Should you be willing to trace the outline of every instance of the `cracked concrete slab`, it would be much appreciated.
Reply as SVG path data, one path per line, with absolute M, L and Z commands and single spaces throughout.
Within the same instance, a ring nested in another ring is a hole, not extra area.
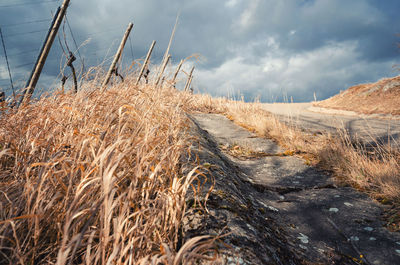
M 283 152 L 272 140 L 257 138 L 251 133 L 230 121 L 222 115 L 210 114 L 193 115 L 194 122 L 204 131 L 204 135 L 214 146 L 214 151 L 219 153 L 219 158 L 213 160 L 215 164 L 220 159 L 220 165 L 222 169 L 234 172 L 241 180 L 225 178 L 226 183 L 219 185 L 221 191 L 231 181 L 236 182 L 235 191 L 240 198 L 229 202 L 225 201 L 224 196 L 220 197 L 218 204 L 211 195 L 211 202 L 217 208 L 222 206 L 228 215 L 233 211 L 239 216 L 243 205 L 251 203 L 252 207 L 268 217 L 262 217 L 272 223 L 269 229 L 282 231 L 285 236 L 285 247 L 300 260 L 291 259 L 291 264 L 307 264 L 307 262 L 315 264 L 358 264 L 362 262 L 366 264 L 400 264 L 400 234 L 388 231 L 383 226 L 381 215 L 385 207 L 371 200 L 368 196 L 349 187 L 336 187 L 334 179 L 324 172 L 306 165 L 302 159 L 294 156 L 276 157 L 265 157 L 246 159 L 233 157 L 227 152 L 219 148 L 221 145 L 230 144 L 245 145 L 256 150 L 266 150 L 266 152 Z M 263 231 L 255 222 L 247 225 L 241 224 L 241 234 L 243 238 L 256 236 Z M 264 241 L 263 245 L 257 247 L 268 249 L 268 243 Z M 279 264 L 270 259 L 264 264 Z M 253 220 L 252 215 L 239 222 Z M 241 205 L 239 210 L 232 209 Z M 207 160 L 207 155 L 201 158 Z
M 324 174 L 320 171 L 314 168 L 312 168 L 306 165 L 303 160 L 297 158 L 292 156 L 286 156 L 284 157 L 267 157 L 254 160 L 240 160 L 235 158 L 231 158 L 235 163 L 240 164 L 243 171 L 248 177 L 251 182 L 257 184 L 269 187 L 281 188 L 290 187 L 301 189 L 324 187 L 335 185 L 333 179 Z
M 216 142 L 221 145 L 238 145 L 258 151 L 268 153 L 280 153 L 284 150 L 281 148 L 272 141 L 268 139 L 263 139 L 259 138 L 254 134 L 236 125 L 227 118 L 223 119 L 214 119 L 209 117 L 219 117 L 219 115 L 214 116 L 213 114 L 196 114 L 195 117 L 196 121 L 202 129 L 208 132 L 211 137 L 213 137 Z

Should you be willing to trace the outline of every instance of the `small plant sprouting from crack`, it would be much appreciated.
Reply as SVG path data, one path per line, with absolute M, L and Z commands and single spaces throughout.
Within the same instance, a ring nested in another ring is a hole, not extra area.
M 225 151 L 226 152 L 230 155 L 236 158 L 243 159 L 258 159 L 264 157 L 270 157 L 277 156 L 279 157 L 292 156 L 298 153 L 292 150 L 287 150 L 283 152 L 275 153 L 269 153 L 261 151 L 256 151 L 252 149 L 249 147 L 245 147 L 235 143 L 231 145 L 227 144 L 228 145 L 220 145 L 221 150 Z

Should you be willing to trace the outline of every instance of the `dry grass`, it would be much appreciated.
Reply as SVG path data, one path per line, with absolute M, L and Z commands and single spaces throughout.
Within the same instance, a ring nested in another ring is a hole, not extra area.
M 99 90 L 97 81 L 85 83 L 86 87 L 76 94 L 60 92 L 48 97 L 43 97 L 32 104 L 22 107 L 17 111 L 2 105 L 0 120 L 0 264 L 191 264 L 196 261 L 214 259 L 212 251 L 214 239 L 207 236 L 198 237 L 179 243 L 182 220 L 186 212 L 185 196 L 191 184 L 200 172 L 196 167 L 187 174 L 183 174 L 181 159 L 187 155 L 190 138 L 187 131 L 189 123 L 185 115 L 185 110 L 190 104 L 191 96 L 187 93 L 179 93 L 166 82 L 162 89 L 147 85 L 134 86 L 134 81 L 129 79 L 124 83 L 115 85 L 104 91 Z
M 257 159 L 263 157 L 279 156 L 280 157 L 287 156 L 291 156 L 295 154 L 293 151 L 287 151 L 275 153 L 269 153 L 261 151 L 256 151 L 251 148 L 247 146 L 242 146 L 238 144 L 234 143 L 233 145 L 220 145 L 220 148 L 232 156 L 241 159 Z
M 258 103 L 246 103 L 239 101 L 231 101 L 224 99 L 213 99 L 208 96 L 201 95 L 196 97 L 196 102 L 199 111 L 204 111 L 222 113 L 238 124 L 254 132 L 263 137 L 272 138 L 291 152 L 300 154 L 305 158 L 307 163 L 321 167 L 334 173 L 338 180 L 348 183 L 359 189 L 367 192 L 374 197 L 384 202 L 390 202 L 396 205 L 400 205 L 400 155 L 399 150 L 377 144 L 377 147 L 372 148 L 350 139 L 349 135 L 341 131 L 339 137 L 326 134 L 314 134 L 305 132 L 294 126 L 284 124 L 270 113 L 262 109 Z
M 362 84 L 354 86 L 328 99 L 315 103 L 315 106 L 340 110 L 354 111 L 358 113 L 367 114 L 377 114 L 396 115 L 400 115 L 400 75 L 392 78 L 385 78 L 378 81 L 376 83 Z
M 102 76 L 94 73 L 97 79 L 85 83 L 85 87 L 77 94 L 59 92 L 16 110 L 10 109 L 3 103 L 0 108 L 0 264 L 193 264 L 199 261 L 214 263 L 220 262 L 213 247 L 215 239 L 208 236 L 200 236 L 181 243 L 181 227 L 186 211 L 185 196 L 201 171 L 196 167 L 184 174 L 182 157 L 187 156 L 191 139 L 188 130 L 189 122 L 185 113 L 191 111 L 222 113 L 239 124 L 265 137 L 271 137 L 293 152 L 301 153 L 308 158 L 310 163 L 318 164 L 334 171 L 336 175 L 358 187 L 389 200 L 398 202 L 400 197 L 399 154 L 382 146 L 376 149 L 374 155 L 362 145 L 355 145 L 344 135 L 339 139 L 326 135 L 312 135 L 283 124 L 257 105 L 202 96 L 193 97 L 188 93 L 179 93 L 166 81 L 161 89 L 150 85 L 134 86 L 134 75 L 123 83 L 114 85 L 105 91 L 100 91 L 97 80 Z

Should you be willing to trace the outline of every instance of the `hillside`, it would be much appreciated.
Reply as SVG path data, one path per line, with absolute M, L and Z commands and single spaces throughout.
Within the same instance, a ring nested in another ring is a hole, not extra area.
M 400 115 L 400 76 L 382 79 L 375 83 L 362 84 L 351 87 L 337 95 L 322 101 L 314 104 L 314 106 L 341 110 L 352 111 L 363 114 L 377 114 L 396 115 Z

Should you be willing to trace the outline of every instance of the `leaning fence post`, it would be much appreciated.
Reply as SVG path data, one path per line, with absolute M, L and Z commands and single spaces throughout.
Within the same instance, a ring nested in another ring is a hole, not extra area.
M 193 72 L 195 68 L 194 65 L 191 70 L 185 86 L 184 91 L 187 91 L 189 88 L 191 84 L 193 75 Z
M 135 85 L 138 85 L 141 78 L 142 77 L 145 70 L 147 66 L 153 50 L 156 43 L 156 41 L 153 41 L 147 54 L 144 62 L 138 77 L 136 81 Z
M 182 59 L 179 64 L 176 70 L 172 80 L 172 83 L 175 84 L 176 79 L 179 72 L 183 64 L 184 60 Z
M 157 87 L 161 79 L 166 67 L 168 64 L 171 57 L 171 55 L 168 55 L 168 56 L 164 62 L 162 66 L 161 70 L 155 84 L 156 88 Z
M 167 60 L 170 60 L 168 59 L 169 53 L 169 51 L 171 47 L 172 42 L 174 38 L 178 22 L 179 18 L 179 14 L 178 12 L 173 30 L 170 37 L 169 43 L 165 52 L 162 59 L 161 65 L 164 65 Z M 158 73 L 158 75 L 161 79 L 162 74 L 160 73 Z M 159 81 L 155 83 L 157 83 L 161 80 L 157 80 Z
M 129 23 L 128 27 L 125 33 L 121 42 L 118 50 L 110 67 L 106 76 L 106 77 L 103 82 L 102 86 L 103 90 L 107 85 L 112 75 L 115 70 L 116 65 L 118 62 L 120 58 L 127 40 L 131 31 L 133 24 L 131 23 Z
M 70 2 L 70 0 L 64 0 L 62 6 L 57 11 L 54 17 L 50 28 L 44 44 L 43 43 L 42 49 L 33 70 L 30 78 L 26 86 L 20 101 L 19 103 L 28 102 L 30 98 L 33 93 L 40 76 L 46 60 L 58 31 Z

